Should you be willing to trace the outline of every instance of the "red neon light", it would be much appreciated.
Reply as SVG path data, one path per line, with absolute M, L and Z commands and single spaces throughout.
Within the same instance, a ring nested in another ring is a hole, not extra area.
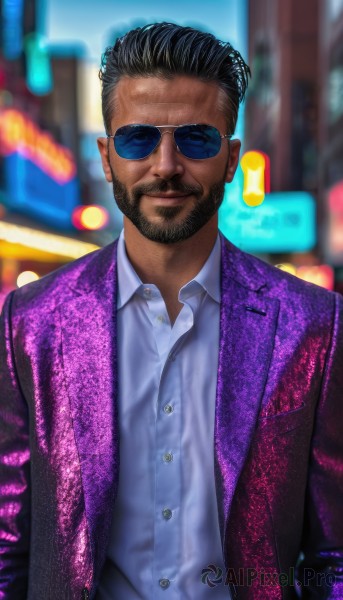
M 343 212 L 343 181 L 340 181 L 330 189 L 329 194 L 329 206 L 331 211 L 335 213 L 339 213 Z
M 270 193 L 270 160 L 269 156 L 265 153 L 261 151 L 257 151 L 263 156 L 265 160 L 264 175 L 264 179 L 265 193 L 268 194 Z
M 75 176 L 76 170 L 76 166 L 72 154 L 70 150 L 56 143 L 50 134 L 39 129 L 37 125 L 22 113 L 14 109 L 0 110 L 0 154 L 4 156 L 10 155 L 16 152 L 28 159 L 60 184 L 64 184 L 71 180 Z
M 322 265 L 310 266 L 302 266 L 297 268 L 296 275 L 300 278 L 304 280 L 315 284 L 330 290 L 334 290 L 334 272 L 331 266 L 323 264 Z

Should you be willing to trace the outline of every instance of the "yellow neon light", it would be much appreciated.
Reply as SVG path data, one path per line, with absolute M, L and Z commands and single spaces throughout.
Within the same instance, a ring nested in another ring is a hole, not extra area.
M 280 264 L 274 265 L 281 270 L 289 273 L 293 275 L 295 275 L 297 274 L 297 270 L 296 266 L 290 263 L 282 263 Z
M 74 177 L 76 172 L 76 166 L 70 150 L 56 143 L 50 134 L 39 129 L 37 125 L 27 117 L 19 111 L 14 109 L 0 110 L 0 153 L 5 156 L 17 152 L 30 160 L 60 184 L 66 183 Z
M 97 245 L 72 239 L 68 237 L 45 233 L 41 231 L 19 226 L 13 224 L 0 221 L 0 239 L 11 243 L 20 245 L 71 259 L 75 259 L 80 257 L 99 248 Z
M 266 162 L 262 153 L 255 151 L 249 151 L 244 154 L 240 162 L 244 175 L 243 195 L 243 199 L 248 206 L 257 206 L 261 204 L 265 197 L 265 176 Z

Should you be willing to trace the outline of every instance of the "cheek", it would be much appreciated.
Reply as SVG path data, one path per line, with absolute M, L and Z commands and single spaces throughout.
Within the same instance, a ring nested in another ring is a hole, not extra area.
M 207 190 L 217 183 L 224 181 L 225 178 L 227 165 L 225 160 L 216 158 L 212 159 L 209 159 L 196 166 L 197 168 L 192 170 L 193 177 L 197 182 L 201 184 L 204 189 Z
M 112 168 L 115 175 L 120 181 L 128 187 L 134 185 L 140 181 L 144 176 L 147 172 L 147 168 L 141 163 L 144 161 L 133 161 L 117 158 L 112 159 Z

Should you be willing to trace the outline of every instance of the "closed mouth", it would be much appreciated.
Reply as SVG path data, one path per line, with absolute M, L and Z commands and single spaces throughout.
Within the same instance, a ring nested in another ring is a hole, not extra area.
M 180 193 L 174 192 L 165 193 L 161 192 L 162 193 L 150 194 L 146 194 L 150 197 L 155 198 L 157 198 L 169 199 L 182 198 L 187 196 L 191 194 L 184 193 Z

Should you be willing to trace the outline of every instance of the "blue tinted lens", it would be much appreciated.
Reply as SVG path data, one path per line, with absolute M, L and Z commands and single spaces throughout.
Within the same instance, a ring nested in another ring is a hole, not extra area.
M 148 125 L 128 125 L 120 128 L 116 131 L 114 138 L 114 144 L 117 154 L 122 158 L 133 160 L 137 160 L 147 157 L 156 147 L 160 141 L 161 135 L 159 131 L 156 127 Z
M 204 159 L 213 157 L 217 155 L 221 147 L 221 137 L 219 131 L 214 127 L 208 125 L 198 124 L 191 124 L 182 126 L 176 127 L 174 131 L 174 136 L 175 142 L 182 154 L 188 158 L 195 159 Z M 160 142 L 161 134 L 158 128 L 154 126 L 148 125 L 133 124 L 121 127 L 116 132 L 114 136 L 114 144 L 117 154 L 121 157 L 126 159 L 135 160 L 143 159 L 151 154 Z
M 175 141 L 180 151 L 187 157 L 193 159 L 204 159 L 213 157 L 218 154 L 221 147 L 221 137 L 219 131 L 214 127 L 207 125 L 196 124 L 192 125 L 187 125 L 177 128 L 174 133 Z

